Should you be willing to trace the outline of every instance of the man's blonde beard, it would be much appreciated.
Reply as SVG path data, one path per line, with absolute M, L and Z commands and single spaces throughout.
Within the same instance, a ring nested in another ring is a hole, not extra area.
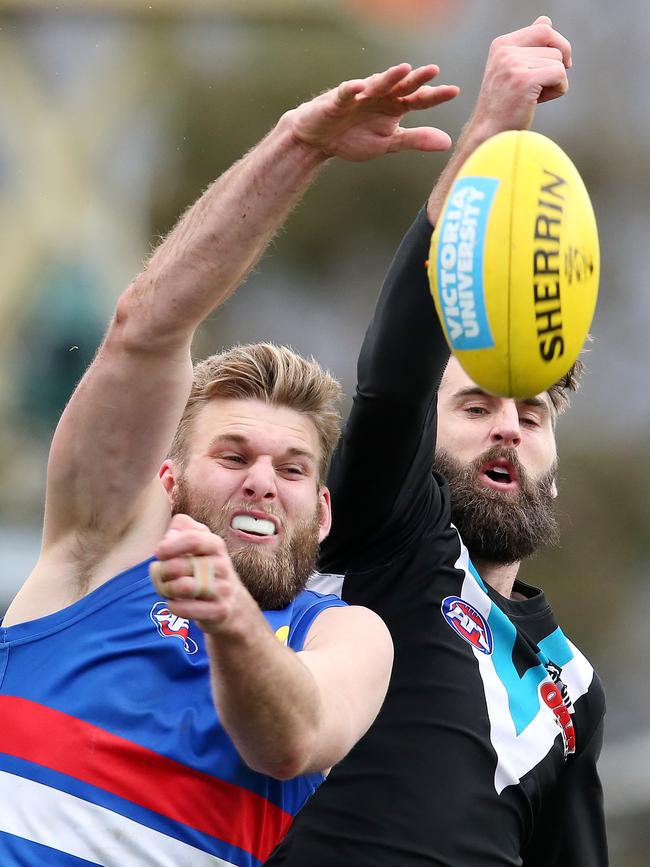
M 255 510 L 274 515 L 281 525 L 282 539 L 279 546 L 273 552 L 260 545 L 244 544 L 239 548 L 229 551 L 234 566 L 242 582 L 263 610 L 275 610 L 285 608 L 305 587 L 308 579 L 315 567 L 318 553 L 320 524 L 319 519 L 320 510 L 317 503 L 315 513 L 311 518 L 298 522 L 291 532 L 287 533 L 284 522 L 268 508 Z M 194 496 L 184 478 L 177 479 L 174 495 L 172 514 L 183 513 L 206 525 L 215 534 L 226 538 L 233 507 L 230 503 L 218 508 L 206 499 Z M 239 509 L 244 512 L 248 509 L 243 505 Z

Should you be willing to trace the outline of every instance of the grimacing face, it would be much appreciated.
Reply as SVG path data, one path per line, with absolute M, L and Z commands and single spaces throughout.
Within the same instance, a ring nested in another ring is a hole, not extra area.
M 285 607 L 304 586 L 315 565 L 319 542 L 327 535 L 331 521 L 329 492 L 318 484 L 320 446 L 315 426 L 309 418 L 290 408 L 271 406 L 259 400 L 215 398 L 208 402 L 195 419 L 186 462 L 182 472 L 169 460 L 162 466 L 161 477 L 170 497 L 174 513 L 183 512 L 204 523 L 225 541 L 238 574 L 260 606 L 267 609 Z
M 552 408 L 546 393 L 527 400 L 498 397 L 484 392 L 465 373 L 456 359 L 452 357 L 441 382 L 438 401 L 438 435 L 434 466 L 448 481 L 451 490 L 453 519 L 473 558 L 497 564 L 514 563 L 533 554 L 542 546 L 557 541 L 558 531 L 552 503 L 557 493 L 555 481 L 557 461 Z

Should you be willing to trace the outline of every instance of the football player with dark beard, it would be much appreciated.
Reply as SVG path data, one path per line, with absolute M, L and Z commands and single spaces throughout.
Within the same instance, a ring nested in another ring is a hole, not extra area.
M 565 93 L 572 48 L 545 16 L 531 26 L 493 40 L 478 101 L 448 165 L 392 263 L 361 351 L 354 404 L 335 453 L 328 480 L 334 507 L 333 527 L 321 550 L 321 568 L 340 575 L 343 599 L 374 608 L 389 626 L 396 650 L 389 692 L 376 722 L 311 799 L 267 864 L 280 867 L 604 867 L 608 862 L 602 795 L 596 764 L 603 738 L 603 689 L 589 662 L 558 626 L 544 592 L 519 580 L 520 562 L 558 538 L 552 503 L 557 494 L 555 424 L 577 384 L 578 366 L 547 392 L 523 401 L 490 395 L 476 385 L 449 353 L 429 290 L 425 266 L 433 227 L 456 173 L 480 142 L 504 130 L 530 128 L 537 104 Z
M 559 528 L 553 505 L 556 492 L 554 485 L 557 472 L 557 459 L 539 478 L 532 478 L 519 458 L 516 447 L 497 444 L 465 465 L 442 446 L 436 448 L 433 469 L 446 479 L 451 494 L 452 520 L 472 555 L 475 565 L 490 564 L 513 565 L 533 555 L 544 546 L 559 543 Z M 504 496 L 507 485 L 511 485 L 510 494 Z M 441 384 L 440 392 L 444 397 L 444 388 Z M 482 471 L 485 466 L 491 467 L 487 472 Z

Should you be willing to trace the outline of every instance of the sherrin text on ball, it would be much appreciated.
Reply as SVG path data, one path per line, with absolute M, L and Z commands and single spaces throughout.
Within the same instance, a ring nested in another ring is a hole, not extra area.
M 530 131 L 508 131 L 487 140 L 468 158 L 449 192 L 433 235 L 428 269 L 432 294 L 449 346 L 469 376 L 481 387 L 494 394 L 523 398 L 543 392 L 564 375 L 578 357 L 587 337 L 596 305 L 600 267 L 597 226 L 589 195 L 577 170 L 563 150 L 549 138 Z

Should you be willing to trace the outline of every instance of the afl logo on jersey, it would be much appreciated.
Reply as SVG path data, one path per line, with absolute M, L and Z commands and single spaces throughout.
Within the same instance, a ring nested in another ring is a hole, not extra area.
M 198 646 L 194 640 L 189 635 L 189 620 L 177 616 L 171 613 L 165 602 L 160 601 L 154 604 L 150 612 L 150 617 L 156 626 L 159 634 L 164 638 L 173 637 L 178 639 L 183 642 L 183 646 L 186 652 L 191 655 L 197 652 Z
M 459 597 L 455 596 L 449 596 L 442 600 L 441 611 L 446 621 L 462 638 L 480 652 L 487 655 L 491 654 L 493 649 L 493 638 L 491 629 L 484 617 L 471 605 Z

